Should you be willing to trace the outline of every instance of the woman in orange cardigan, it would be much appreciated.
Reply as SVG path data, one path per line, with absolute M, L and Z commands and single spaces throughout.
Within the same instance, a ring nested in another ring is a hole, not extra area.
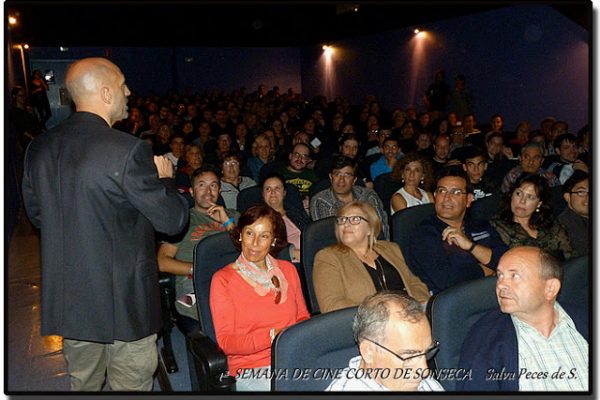
M 271 344 L 276 334 L 283 329 L 309 317 L 296 268 L 289 262 L 273 258 L 287 245 L 285 224 L 280 214 L 267 205 L 258 205 L 249 208 L 240 216 L 238 225 L 232 232 L 232 239 L 241 252 L 239 258 L 233 263 L 218 271 L 212 278 L 210 296 L 210 305 L 218 344 L 226 354 L 228 359 L 229 375 L 237 376 L 236 391 L 270 391 L 270 382 L 269 375 L 271 359 Z M 254 370 L 252 374 L 242 374 L 250 369 Z

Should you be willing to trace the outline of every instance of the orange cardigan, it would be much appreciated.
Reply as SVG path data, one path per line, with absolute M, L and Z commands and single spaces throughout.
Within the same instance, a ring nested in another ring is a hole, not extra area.
M 230 376 L 236 376 L 241 368 L 253 368 L 270 366 L 271 360 L 271 343 L 270 328 L 283 329 L 310 317 L 303 296 L 300 281 L 295 267 L 287 261 L 278 260 L 280 268 L 288 282 L 287 298 L 285 303 L 275 304 L 275 295 L 273 291 L 263 297 L 259 296 L 250 285 L 233 268 L 233 263 L 216 272 L 212 279 L 210 295 L 210 305 L 218 344 L 227 355 Z

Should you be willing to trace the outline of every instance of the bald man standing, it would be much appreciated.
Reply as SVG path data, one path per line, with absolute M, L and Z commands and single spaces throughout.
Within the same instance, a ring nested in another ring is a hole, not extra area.
M 117 66 L 104 58 L 87 58 L 75 62 L 68 69 L 65 80 L 67 88 L 78 110 L 61 124 L 35 139 L 27 149 L 23 182 L 24 203 L 31 222 L 41 230 L 41 285 L 42 335 L 59 335 L 64 337 L 64 354 L 71 379 L 71 390 L 100 391 L 106 378 L 112 390 L 129 391 L 152 391 L 153 374 L 157 366 L 156 334 L 161 326 L 160 302 L 154 236 L 154 230 L 170 235 L 179 234 L 186 226 L 189 213 L 187 203 L 170 183 L 172 164 L 164 157 L 154 158 L 149 143 L 111 128 L 115 122 L 127 117 L 127 98 L 130 94 L 123 74 Z

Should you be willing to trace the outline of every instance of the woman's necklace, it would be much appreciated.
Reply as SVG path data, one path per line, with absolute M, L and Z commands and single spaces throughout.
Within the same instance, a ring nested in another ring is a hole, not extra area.
M 381 286 L 383 290 L 388 290 L 384 268 L 383 267 L 379 260 L 378 256 L 375 260 L 375 262 L 377 266 L 376 270 L 378 273 L 378 277 L 380 285 Z

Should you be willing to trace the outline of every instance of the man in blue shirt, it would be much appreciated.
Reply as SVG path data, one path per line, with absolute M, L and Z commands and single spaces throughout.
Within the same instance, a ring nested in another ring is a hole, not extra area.
M 490 269 L 495 269 L 500 256 L 508 249 L 494 229 L 487 221 L 473 220 L 464 216 L 473 199 L 472 189 L 464 171 L 449 169 L 443 171 L 438 179 L 434 195 L 435 210 L 436 214 L 424 220 L 415 230 L 411 236 L 409 244 L 410 252 L 405 255 L 410 268 L 428 287 L 433 295 L 461 282 L 479 278 L 492 273 Z
M 383 155 L 370 165 L 371 181 L 375 181 L 376 177 L 382 174 L 392 172 L 394 166 L 396 162 L 402 155 L 398 138 L 392 135 L 385 138 L 381 146 Z

